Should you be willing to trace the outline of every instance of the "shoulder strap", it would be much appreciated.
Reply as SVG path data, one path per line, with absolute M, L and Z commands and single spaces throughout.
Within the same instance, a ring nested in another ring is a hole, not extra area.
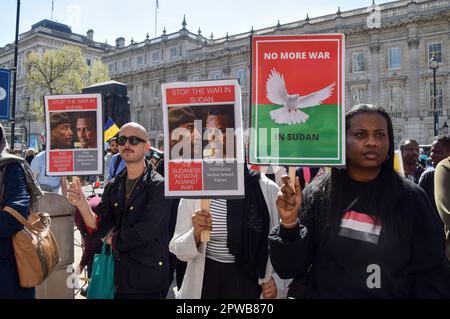
M 27 219 L 26 219 L 18 212 L 13 208 L 9 206 L 5 206 L 2 210 L 10 214 L 11 215 L 29 230 L 36 232 L 41 232 L 46 230 L 48 228 L 46 227 L 42 228 L 36 227 L 36 226 L 29 223 Z M 30 212 L 31 214 L 31 210 L 30 208 Z

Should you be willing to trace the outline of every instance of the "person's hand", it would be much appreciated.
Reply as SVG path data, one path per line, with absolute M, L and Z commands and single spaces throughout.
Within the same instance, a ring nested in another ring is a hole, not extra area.
M 211 216 L 209 211 L 201 210 L 197 210 L 192 216 L 192 221 L 194 228 L 194 236 L 197 247 L 200 243 L 201 239 L 201 232 L 205 230 L 211 231 L 212 229 L 212 221 Z
M 294 189 L 289 185 L 290 179 L 288 175 L 284 175 L 282 178 L 282 183 L 283 183 L 277 196 L 276 203 L 280 217 L 282 225 L 287 228 L 295 227 L 295 223 L 298 217 L 297 212 L 301 205 L 302 201 L 302 193 L 298 177 L 296 177 Z
M 273 277 L 267 282 L 262 284 L 262 295 L 264 299 L 275 299 L 277 296 L 277 287 L 274 279 Z
M 82 188 L 79 178 L 74 178 L 74 182 L 70 182 L 68 185 L 67 190 L 67 197 L 70 203 L 78 208 L 85 206 L 89 206 L 84 194 Z
M 112 244 L 112 234 L 111 234 L 107 237 L 106 242 L 106 244 L 111 246 Z

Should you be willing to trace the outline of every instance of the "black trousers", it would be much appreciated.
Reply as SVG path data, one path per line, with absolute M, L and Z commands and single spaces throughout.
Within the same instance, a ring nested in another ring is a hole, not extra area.
M 259 299 L 261 292 L 261 287 L 258 283 L 258 278 L 250 275 L 241 270 L 235 263 L 221 263 L 205 257 L 205 267 L 202 291 L 202 299 Z

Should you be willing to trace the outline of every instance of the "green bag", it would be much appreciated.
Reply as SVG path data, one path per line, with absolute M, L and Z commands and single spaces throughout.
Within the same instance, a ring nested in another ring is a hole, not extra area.
M 115 284 L 114 280 L 115 274 L 115 265 L 114 256 L 111 248 L 104 241 L 102 248 L 101 254 L 95 254 L 94 257 L 91 277 L 87 293 L 87 299 L 114 299 L 115 291 Z

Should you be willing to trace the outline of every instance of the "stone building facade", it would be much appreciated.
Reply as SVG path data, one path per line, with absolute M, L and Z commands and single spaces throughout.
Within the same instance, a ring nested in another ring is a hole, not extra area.
M 202 34 L 200 29 L 194 33 L 188 30 L 185 18 L 177 32 L 167 33 L 165 29 L 160 37 L 150 39 L 148 35 L 140 42 L 130 41 L 126 46 L 124 38 L 118 38 L 114 46 L 87 41 L 88 37 L 76 35 L 80 40 L 86 53 L 91 59 L 100 57 L 108 67 L 111 79 L 128 84 L 132 119 L 144 125 L 149 130 L 153 144 L 162 132 L 162 120 L 160 84 L 165 82 L 239 78 L 242 88 L 244 127 L 249 125 L 250 83 L 250 36 L 255 35 L 278 35 L 326 33 L 345 33 L 346 39 L 346 107 L 363 102 L 382 105 L 388 110 L 393 119 L 397 144 L 402 137 L 415 137 L 422 145 L 431 143 L 433 136 L 433 73 L 429 66 L 429 60 L 434 54 L 440 62 L 436 75 L 436 100 L 440 129 L 445 121 L 450 124 L 450 84 L 448 80 L 450 53 L 450 0 L 401 0 L 347 11 L 314 18 L 306 17 L 302 20 L 249 31 L 216 39 Z M 27 33 L 36 33 L 34 41 L 44 41 L 45 45 L 54 47 L 67 40 L 58 38 L 58 34 L 44 35 L 32 30 Z M 0 66 L 5 63 L 5 47 L 0 52 Z M 25 45 L 18 50 L 26 55 Z
M 403 0 L 343 12 L 339 10 L 334 14 L 282 24 L 216 39 L 202 36 L 200 29 L 196 34 L 188 31 L 185 19 L 179 32 L 166 34 L 165 30 L 160 37 L 132 43 L 125 47 L 123 38 L 118 39 L 115 49 L 103 56 L 103 60 L 109 67 L 111 78 L 128 84 L 133 119 L 145 125 L 150 131 L 153 140 L 162 132 L 162 121 L 160 87 L 162 82 L 239 78 L 242 84 L 244 116 L 244 126 L 249 124 L 250 62 L 250 35 L 287 34 L 344 33 L 346 37 L 346 107 L 363 102 L 378 104 L 387 108 L 393 119 L 397 144 L 402 137 L 412 137 L 424 144 L 431 143 L 433 136 L 433 73 L 429 66 L 430 57 L 435 54 L 440 62 L 437 71 L 437 109 L 440 129 L 445 121 L 449 122 L 449 109 L 450 85 L 448 79 L 450 52 L 450 1 L 436 0 Z M 368 21 L 376 13 L 379 25 L 373 26 Z

